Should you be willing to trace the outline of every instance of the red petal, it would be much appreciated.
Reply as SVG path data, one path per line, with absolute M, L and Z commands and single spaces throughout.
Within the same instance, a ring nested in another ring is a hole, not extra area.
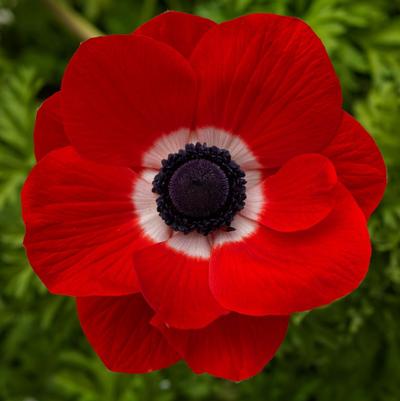
M 323 156 L 316 154 L 306 154 L 293 158 L 288 162 L 274 175 L 266 179 L 262 185 L 264 205 L 251 204 L 263 199 L 256 194 L 257 188 L 250 188 L 247 194 L 246 207 L 242 214 L 249 218 L 254 219 L 270 228 L 280 231 L 287 232 L 307 229 L 323 220 L 331 211 L 335 204 L 335 196 L 334 189 L 337 183 L 335 168 L 329 160 Z M 261 211 L 258 216 L 257 209 Z
M 23 215 L 26 226 L 26 234 L 24 244 L 31 264 L 45 285 L 54 293 L 77 296 L 98 295 L 118 295 L 132 293 L 138 290 L 137 281 L 132 262 L 133 250 L 152 244 L 144 238 L 136 224 L 132 196 L 132 190 L 136 176 L 130 169 L 125 168 L 100 165 L 80 158 L 70 146 L 50 153 L 40 161 L 32 171 L 26 182 L 22 193 Z
M 139 27 L 134 33 L 144 35 L 167 44 L 182 54 L 184 57 L 189 58 L 193 50 L 203 35 L 210 29 L 216 25 L 214 22 L 208 19 L 190 14 L 174 11 L 167 11 L 157 16 Z
M 339 179 L 353 195 L 360 207 L 368 218 L 377 206 L 382 198 L 386 187 L 386 170 L 383 158 L 379 150 L 374 141 L 364 128 L 349 114 L 344 113 L 342 123 L 338 132 L 333 140 L 323 152 L 334 163 Z
M 272 316 L 256 317 L 241 315 L 232 313 L 218 319 L 203 329 L 193 330 L 161 329 L 173 346 L 182 356 L 195 373 L 202 373 L 206 372 L 215 376 L 235 381 L 241 381 L 257 374 L 274 356 L 285 336 L 287 329 L 289 318 L 284 316 L 276 317 Z
M 305 23 L 295 18 L 264 14 L 255 14 L 239 18 L 222 24 L 212 29 L 203 36 L 191 57 L 192 65 L 198 72 L 200 79 L 200 88 L 197 127 L 213 126 L 227 130 L 242 137 L 252 149 L 264 167 L 277 167 L 295 155 L 317 152 L 330 142 L 340 123 L 342 103 L 340 85 L 322 43 Z
M 62 83 L 64 122 L 66 133 L 74 147 L 85 157 L 101 162 L 128 166 L 141 165 L 143 154 L 160 135 L 182 128 L 191 126 L 196 93 L 196 85 L 194 73 L 189 64 L 181 55 L 167 45 L 141 35 L 111 35 L 105 37 L 90 39 L 82 44 L 69 63 Z
M 140 294 L 121 297 L 85 297 L 76 299 L 79 317 L 83 330 L 91 345 L 107 367 L 112 371 L 130 373 L 144 373 L 166 367 L 176 362 L 179 358 L 178 354 L 170 347 L 167 341 L 160 332 L 149 323 L 152 317 L 153 313 Z
M 64 132 L 61 115 L 60 104 L 61 92 L 57 92 L 45 100 L 42 104 L 37 113 L 34 132 L 34 136 L 35 154 L 36 160 L 39 160 L 52 150 L 69 145 L 69 142 Z
M 369 237 L 364 216 L 354 200 L 344 187 L 339 186 L 337 205 L 325 220 L 308 230 L 294 233 L 280 233 L 261 226 L 256 233 L 240 242 L 230 243 L 217 247 L 213 252 L 210 265 L 210 287 L 218 302 L 227 309 L 250 315 L 285 314 L 311 309 L 331 302 L 348 294 L 358 286 L 367 273 L 371 251 Z
M 217 303 L 211 294 L 209 287 L 209 260 L 204 258 L 187 256 L 183 250 L 173 249 L 167 244 L 173 244 L 174 239 L 165 243 L 161 243 L 135 253 L 135 266 L 142 293 L 151 306 L 156 312 L 156 319 L 164 321 L 168 325 L 179 328 L 196 328 L 203 327 L 225 312 Z M 192 234 L 185 236 L 179 233 L 178 236 L 185 237 L 181 244 L 187 243 L 186 247 L 195 247 L 199 249 L 203 246 L 200 242 L 190 243 Z M 198 234 L 199 239 L 207 242 L 207 238 Z

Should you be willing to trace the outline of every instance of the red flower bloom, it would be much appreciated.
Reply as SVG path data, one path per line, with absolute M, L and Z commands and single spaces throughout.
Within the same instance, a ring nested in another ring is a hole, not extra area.
M 77 297 L 78 311 L 83 330 L 97 353 L 111 370 L 126 372 L 144 372 L 168 366 L 182 357 L 197 374 L 203 372 L 238 381 L 257 373 L 273 356 L 285 336 L 289 315 L 330 303 L 357 288 L 367 272 L 370 258 L 370 243 L 365 221 L 380 201 L 385 187 L 385 165 L 372 137 L 348 114 L 343 112 L 340 85 L 321 42 L 306 24 L 295 18 L 267 15 L 251 15 L 218 25 L 206 19 L 170 11 L 141 26 L 133 35 L 116 35 L 88 40 L 80 46 L 67 67 L 60 91 L 44 102 L 38 113 L 35 131 L 35 151 L 38 161 L 27 180 L 22 193 L 26 251 L 33 268 L 52 293 Z

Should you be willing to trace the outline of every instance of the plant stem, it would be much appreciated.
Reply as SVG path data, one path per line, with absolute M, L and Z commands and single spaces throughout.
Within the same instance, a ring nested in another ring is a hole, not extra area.
M 53 14 L 56 19 L 71 33 L 81 41 L 84 41 L 90 38 L 105 35 L 88 21 L 61 0 L 42 0 L 42 2 Z

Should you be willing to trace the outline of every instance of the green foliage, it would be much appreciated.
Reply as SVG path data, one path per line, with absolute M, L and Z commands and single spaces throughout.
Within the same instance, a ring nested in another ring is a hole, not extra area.
M 0 165 L 0 210 L 9 202 L 15 203 L 17 201 L 19 190 L 26 176 L 27 170 L 33 164 L 32 145 L 32 141 L 33 121 L 35 113 L 35 96 L 38 89 L 39 83 L 32 69 L 21 68 L 12 74 L 5 74 L 0 84 L 0 152 L 1 156 Z
M 23 228 L 20 216 L 19 193 L 23 180 L 33 163 L 32 132 L 35 112 L 40 101 L 58 88 L 62 72 L 79 41 L 60 25 L 40 2 L 32 0 L 0 0 L 0 401 L 73 401 L 140 401 L 207 400 L 234 401 L 238 400 L 297 401 L 398 401 L 400 392 L 400 178 L 398 174 L 400 159 L 400 0 L 172 0 L 159 1 L 117 0 L 70 0 L 69 4 L 100 29 L 108 33 L 128 32 L 151 16 L 168 8 L 193 12 L 220 21 L 251 12 L 272 12 L 304 18 L 318 33 L 326 45 L 341 79 L 346 102 L 345 107 L 361 121 L 379 143 L 388 165 L 389 185 L 383 203 L 369 223 L 375 251 L 369 275 L 358 291 L 326 308 L 295 316 L 286 342 L 277 356 L 264 373 L 246 382 L 236 384 L 203 376 L 194 376 L 182 363 L 165 371 L 139 376 L 120 375 L 107 372 L 84 339 L 78 324 L 73 300 L 49 295 L 29 267 L 22 248 Z

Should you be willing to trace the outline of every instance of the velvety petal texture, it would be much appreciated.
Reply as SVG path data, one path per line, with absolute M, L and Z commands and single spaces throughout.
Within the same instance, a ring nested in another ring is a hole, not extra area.
M 72 144 L 81 155 L 93 160 L 113 164 L 128 166 L 141 166 L 144 153 L 160 135 L 171 132 L 182 127 L 191 127 L 196 96 L 196 84 L 195 75 L 187 60 L 171 47 L 142 35 L 111 35 L 103 37 L 91 39 L 81 44 L 68 65 L 62 83 L 62 102 L 65 131 Z
M 33 169 L 24 186 L 22 193 L 23 215 L 26 227 L 26 233 L 24 244 L 30 262 L 38 275 L 51 292 L 60 294 L 76 296 L 99 295 L 119 295 L 132 293 L 138 290 L 136 276 L 133 266 L 133 251 L 151 244 L 142 234 L 135 220 L 135 213 L 131 196 L 136 175 L 131 169 L 102 165 L 82 159 L 70 146 L 47 154 Z
M 201 257 L 191 257 L 179 250 L 175 249 L 168 242 L 158 244 L 135 253 L 134 260 L 137 274 L 143 295 L 156 312 L 156 316 L 167 324 L 177 328 L 195 328 L 204 327 L 219 316 L 227 312 L 216 302 L 212 295 L 209 286 L 209 260 Z M 205 245 L 200 242 L 191 243 L 198 249 Z M 208 241 L 204 236 L 198 235 L 199 241 Z M 174 240 L 173 246 L 178 242 Z
M 83 330 L 89 341 L 106 366 L 112 371 L 128 373 L 145 373 L 167 367 L 180 359 L 179 355 L 169 344 L 160 331 L 150 324 L 153 312 L 139 293 L 130 296 L 116 297 L 85 297 L 77 299 L 77 306 L 79 317 Z
M 261 226 L 256 233 L 240 242 L 232 242 L 215 247 L 211 257 L 210 280 L 211 289 L 218 302 L 227 309 L 248 315 L 289 314 L 310 309 L 327 304 L 349 293 L 358 286 L 367 273 L 371 251 L 369 236 L 364 215 L 346 189 L 342 187 L 339 191 L 335 207 L 326 219 L 308 230 L 292 233 L 280 233 Z
M 382 199 L 386 185 L 386 168 L 381 154 L 373 139 L 368 133 L 351 115 L 344 113 L 341 125 L 336 135 L 330 144 L 324 149 L 323 154 L 333 162 L 338 175 L 339 179 L 346 187 L 350 191 L 367 218 L 368 218 Z
M 265 167 L 277 167 L 295 155 L 319 151 L 330 142 L 340 124 L 342 100 L 340 86 L 330 61 L 320 40 L 305 23 L 296 18 L 265 14 L 253 14 L 223 23 L 208 31 L 199 42 L 191 57 L 192 64 L 199 76 L 199 99 L 196 120 L 197 127 L 212 126 L 224 129 L 243 138 L 256 154 L 259 161 Z
M 297 231 L 309 228 L 324 219 L 332 210 L 335 204 L 335 190 L 337 183 L 337 176 L 333 164 L 326 158 L 317 154 L 306 154 L 296 157 L 287 162 L 276 174 L 269 177 L 260 184 L 263 197 L 252 193 L 260 190 L 255 187 L 248 191 L 248 195 L 250 207 L 245 208 L 242 214 L 247 217 L 252 218 L 272 229 L 285 232 Z M 259 205 L 253 204 L 259 201 Z
M 232 313 L 218 319 L 203 329 L 195 330 L 188 330 L 164 329 L 163 332 L 170 342 L 179 352 L 195 373 L 208 373 L 215 376 L 235 381 L 240 381 L 248 378 L 260 372 L 267 363 L 272 359 L 285 336 L 289 319 L 284 316 L 253 317 Z
M 57 92 L 43 102 L 37 113 L 34 131 L 34 148 L 36 160 L 40 160 L 48 153 L 52 150 L 69 145 L 69 141 L 65 134 L 63 126 L 61 111 L 61 92 Z
M 192 52 L 203 35 L 209 30 L 216 25 L 213 21 L 197 16 L 190 14 L 174 11 L 167 11 L 152 19 L 138 28 L 134 33 L 147 36 L 169 45 L 183 55 L 184 57 L 189 58 Z

